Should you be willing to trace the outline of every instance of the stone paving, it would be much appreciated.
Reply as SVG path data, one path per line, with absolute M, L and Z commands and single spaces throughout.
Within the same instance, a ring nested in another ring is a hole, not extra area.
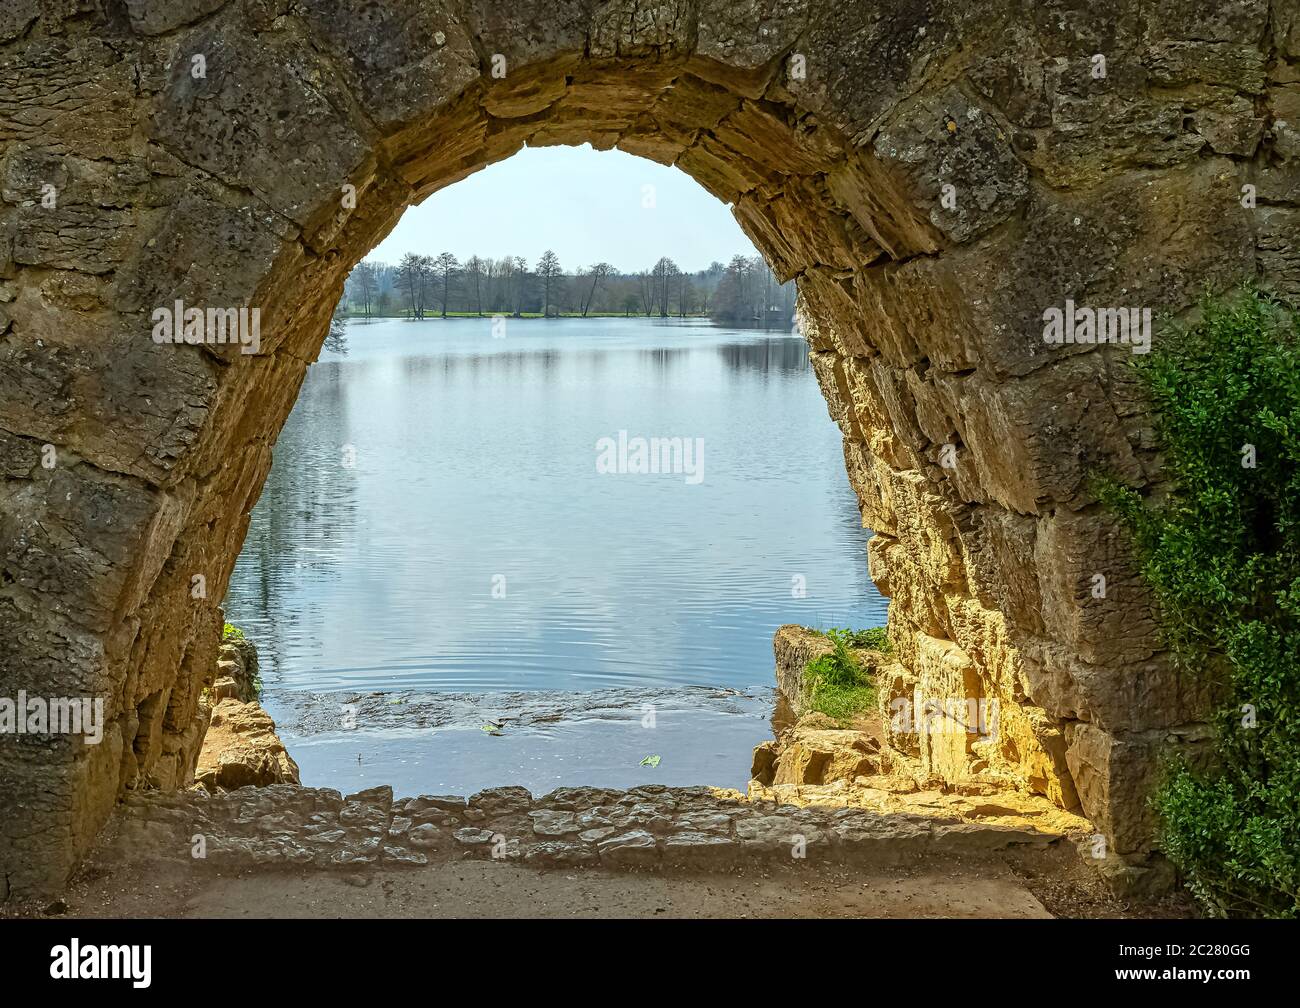
M 653 785 L 622 791 L 583 787 L 558 789 L 539 799 L 520 787 L 493 788 L 470 796 L 423 796 L 394 799 L 391 788 L 378 787 L 347 796 L 333 790 L 282 784 L 211 794 L 202 789 L 132 794 L 118 809 L 96 857 L 101 864 L 191 859 L 215 870 L 277 865 L 342 869 L 378 864 L 419 865 L 460 857 L 505 859 L 540 866 L 591 866 L 642 869 L 673 865 L 719 867 L 761 858 L 789 858 L 883 865 L 904 863 L 926 855 L 982 855 L 1019 845 L 1048 845 L 1065 833 L 989 824 L 974 818 L 940 818 L 825 805 L 792 806 L 707 787 L 675 788 Z

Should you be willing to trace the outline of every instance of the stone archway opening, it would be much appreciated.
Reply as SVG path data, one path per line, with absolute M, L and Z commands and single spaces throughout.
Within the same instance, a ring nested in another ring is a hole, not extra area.
M 20 0 L 18 15 L 0 19 L 0 74 L 16 85 L 1 103 L 0 456 L 4 463 L 0 612 L 6 629 L 0 692 L 105 697 L 105 740 L 17 736 L 0 740 L 0 873 L 13 893 L 58 885 L 125 790 L 183 784 L 203 733 L 194 712 L 220 636 L 218 607 L 280 431 L 348 273 L 414 201 L 528 145 L 591 143 L 677 165 L 728 205 L 780 278 L 798 281 L 804 330 L 828 406 L 845 434 L 845 463 L 873 538 L 870 572 L 891 602 L 891 632 L 902 667 L 896 694 L 995 698 L 1002 708 L 997 746 L 918 754 L 924 770 L 946 780 L 989 774 L 1086 812 L 1122 864 L 1142 866 L 1152 843 L 1144 797 L 1158 747 L 1195 734 L 1203 697 L 1174 679 L 1155 636 L 1155 618 L 1114 529 L 1087 494 L 1087 474 L 1100 465 L 1136 486 L 1156 481 L 1159 467 L 1143 408 L 1120 370 L 1122 346 L 1045 350 L 1039 313 L 1071 296 L 1182 311 L 1207 282 L 1223 287 L 1257 268 L 1290 277 L 1269 227 L 1234 211 L 1236 180 L 1258 148 L 1222 126 L 1235 112 L 1207 102 L 1172 124 L 1151 157 L 1103 131 L 1107 115 L 1077 115 L 1078 67 L 1101 44 L 1143 66 L 1154 49 L 1162 87 L 1189 87 L 1200 71 L 1174 57 L 1209 38 L 1242 43 L 1244 75 L 1273 43 L 1201 10 L 1094 17 L 1084 41 L 995 5 L 661 3 L 437 4 L 238 2 L 132 3 L 74 18 Z M 176 304 L 262 312 L 259 350 L 152 343 L 151 313 Z M 1104 100 L 1135 122 L 1164 122 L 1165 102 L 1147 76 L 1117 78 Z M 1128 593 L 1123 604 L 1088 593 L 1097 571 Z

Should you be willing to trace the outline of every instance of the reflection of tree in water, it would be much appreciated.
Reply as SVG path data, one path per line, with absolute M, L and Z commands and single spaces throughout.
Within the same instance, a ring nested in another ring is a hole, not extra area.
M 332 316 L 327 334 L 323 345 L 325 350 L 344 356 L 348 353 L 347 332 L 348 321 L 343 314 L 343 303 L 341 300 Z
M 325 361 L 312 366 L 298 401 L 274 445 L 274 461 L 261 495 L 254 508 L 245 542 L 235 567 L 225 604 L 228 619 L 245 630 L 263 654 L 262 665 L 274 676 L 286 651 L 285 643 L 299 633 L 303 590 L 341 580 L 336 542 L 357 535 L 356 475 L 348 464 L 348 415 L 343 362 Z
M 741 343 L 732 343 L 719 346 L 717 351 L 730 370 L 741 371 L 779 372 L 786 374 L 795 374 L 808 371 L 811 366 L 808 356 L 808 344 L 801 338 L 795 337 L 765 339 Z
M 736 373 L 747 372 L 793 374 L 808 372 L 811 366 L 808 356 L 808 344 L 800 337 L 775 337 L 719 345 L 715 348 L 728 370 Z M 662 379 L 699 350 L 691 347 L 658 347 L 637 351 L 639 358 L 652 366 Z
M 464 371 L 474 380 L 487 379 L 504 382 L 531 373 L 540 373 L 543 377 L 555 370 L 561 361 L 561 352 L 554 349 L 502 352 L 479 354 L 447 353 L 435 355 L 404 357 L 399 365 L 405 378 L 414 383 L 435 376 L 452 381 Z
M 640 359 L 653 367 L 659 380 L 663 381 L 667 376 L 686 360 L 689 355 L 697 351 L 692 348 L 661 347 L 652 349 L 640 350 L 636 352 Z

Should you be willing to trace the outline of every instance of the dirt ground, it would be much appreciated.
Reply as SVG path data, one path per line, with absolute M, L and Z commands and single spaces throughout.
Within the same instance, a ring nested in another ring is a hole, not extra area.
M 88 865 L 56 904 L 10 909 L 15 915 L 103 918 L 642 918 L 942 918 L 1163 917 L 1188 915 L 1187 905 L 1176 902 L 1157 907 L 1129 906 L 1115 901 L 1068 851 L 1038 851 L 1008 858 L 970 861 L 951 859 L 896 869 L 808 863 L 799 866 L 756 864 L 735 870 L 661 873 L 583 869 L 546 869 L 489 860 L 457 860 L 416 868 L 373 867 L 351 872 L 264 870 L 231 875 L 186 870 L 170 863 L 110 872 Z

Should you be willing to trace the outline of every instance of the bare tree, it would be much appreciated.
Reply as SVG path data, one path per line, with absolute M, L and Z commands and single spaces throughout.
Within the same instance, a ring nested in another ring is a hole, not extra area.
M 441 290 L 441 317 L 446 319 L 449 306 L 449 290 L 451 279 L 460 267 L 458 259 L 451 252 L 442 252 L 432 262 L 431 274 L 440 280 Z
M 368 321 L 371 317 L 373 304 L 377 289 L 377 276 L 374 264 L 364 260 L 356 266 L 350 278 L 354 293 L 361 303 L 362 314 Z
M 652 272 L 654 283 L 654 296 L 658 303 L 660 317 L 667 317 L 669 313 L 669 294 L 674 279 L 681 271 L 672 259 L 665 257 L 658 260 Z
M 694 288 L 689 279 L 688 274 L 684 271 L 678 272 L 678 309 L 680 318 L 685 318 L 688 311 L 688 291 L 693 295 Z
M 513 259 L 508 255 L 496 260 L 488 260 L 487 276 L 489 281 L 487 301 L 490 311 L 496 312 L 509 310 L 511 302 L 511 278 L 513 270 Z
M 609 262 L 601 262 L 592 266 L 590 273 L 591 285 L 586 298 L 581 305 L 581 316 L 586 318 L 591 307 L 601 280 L 615 273 L 614 267 Z
M 467 293 L 473 300 L 477 314 L 481 317 L 483 313 L 483 279 L 485 270 L 490 264 L 481 259 L 477 255 L 473 255 L 466 261 L 464 269 L 468 288 Z
M 512 259 L 512 300 L 513 314 L 516 318 L 521 315 L 523 302 L 527 292 L 528 268 L 526 260 L 522 257 L 517 256 Z
M 412 319 L 423 319 L 425 304 L 430 267 L 430 261 L 428 257 L 408 252 L 402 259 L 396 271 L 396 279 L 406 294 Z
M 647 317 L 652 313 L 655 301 L 655 282 L 651 271 L 641 271 L 637 276 L 637 288 L 641 309 Z
M 557 278 L 563 274 L 558 258 L 554 252 L 548 248 L 539 259 L 536 271 L 543 284 L 543 317 L 550 317 L 550 309 L 552 288 Z

